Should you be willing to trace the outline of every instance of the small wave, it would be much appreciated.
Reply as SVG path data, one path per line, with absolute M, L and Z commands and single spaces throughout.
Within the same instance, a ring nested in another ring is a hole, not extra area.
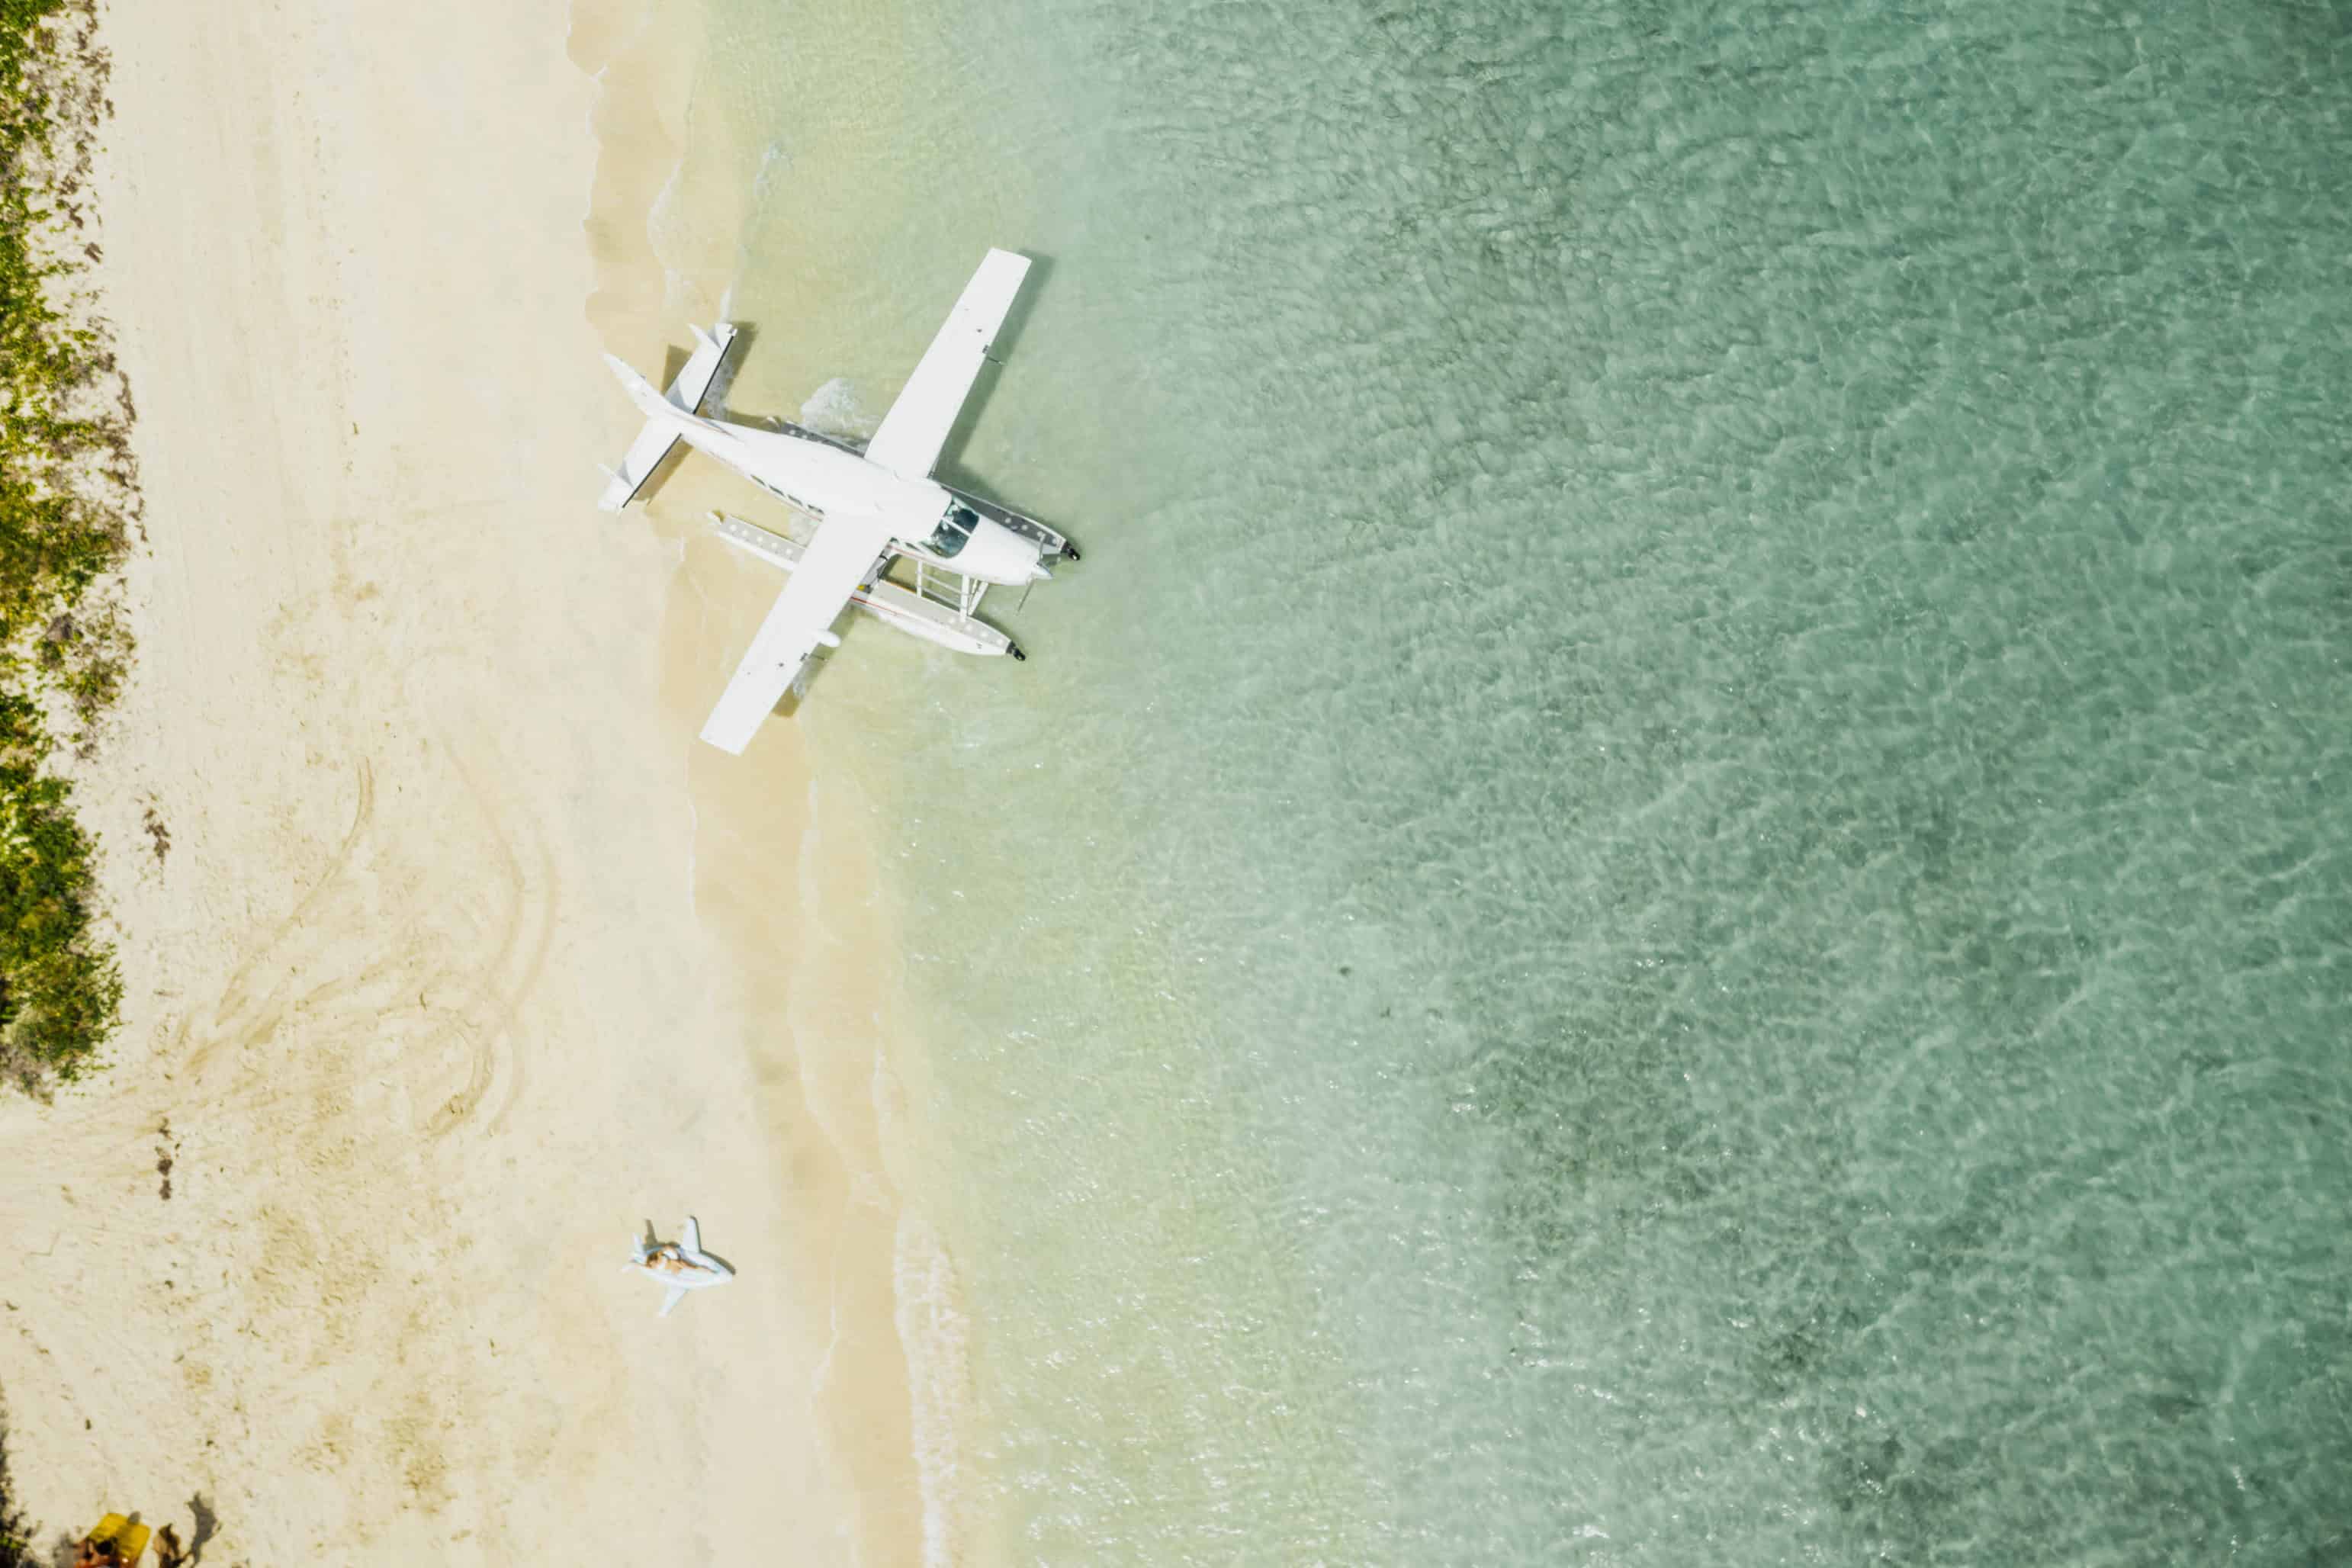
M 772 190 L 776 179 L 791 168 L 792 156 L 780 141 L 772 141 L 763 147 L 752 183 L 755 223 Z
M 942 1566 L 960 1560 L 966 1503 L 961 1444 L 970 1400 L 969 1327 L 952 1263 L 927 1219 L 910 1211 L 903 1215 L 896 1230 L 893 1265 L 897 1326 L 907 1362 L 916 1462 L 923 1518 L 923 1563 Z
M 688 154 L 682 151 L 669 168 L 646 215 L 646 233 L 650 248 L 662 268 L 664 282 L 664 306 L 673 312 L 681 307 L 690 268 L 680 263 L 679 254 L 690 250 L 692 244 L 684 195 L 688 166 Z
M 824 434 L 863 438 L 871 436 L 877 422 L 866 412 L 847 377 L 835 377 L 824 383 L 802 405 L 800 424 Z

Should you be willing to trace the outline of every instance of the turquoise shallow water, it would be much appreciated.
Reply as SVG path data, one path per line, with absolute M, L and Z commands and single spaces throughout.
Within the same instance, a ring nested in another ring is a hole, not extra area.
M 983 487 L 1069 526 L 1087 558 L 1009 617 L 1032 662 L 981 668 L 863 634 L 825 671 L 803 719 L 904 824 L 896 879 L 934 1052 L 928 1157 L 972 1322 L 972 1447 L 955 1479 L 1021 1561 L 2315 1563 L 2352 1552 L 2352 1075 L 2351 534 L 2344 526 L 2352 311 L 2352 26 L 2341 6 L 1706 5 L 1251 7 L 1028 0 L 978 15 L 919 5 L 864 34 L 761 0 L 725 0 L 708 89 L 770 150 L 736 300 L 763 329 L 737 405 L 786 409 L 839 374 L 878 410 L 985 243 L 1040 257 L 1028 304 L 955 466 Z M 863 279 L 822 320 L 793 315 L 823 258 Z

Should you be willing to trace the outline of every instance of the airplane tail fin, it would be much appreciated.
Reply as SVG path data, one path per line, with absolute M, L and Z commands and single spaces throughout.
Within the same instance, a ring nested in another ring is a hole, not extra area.
M 708 333 L 695 328 L 696 347 L 665 395 L 618 357 L 609 353 L 604 357 L 646 421 L 616 470 L 608 470 L 609 482 L 599 502 L 604 510 L 619 511 L 635 498 L 677 442 L 686 423 L 694 419 L 738 332 L 722 322 Z
M 608 469 L 609 481 L 599 501 L 600 509 L 616 513 L 633 500 L 677 441 L 682 430 L 681 411 L 667 402 L 631 367 L 613 354 L 604 356 L 633 402 L 646 415 L 646 423 L 631 444 L 617 469 Z

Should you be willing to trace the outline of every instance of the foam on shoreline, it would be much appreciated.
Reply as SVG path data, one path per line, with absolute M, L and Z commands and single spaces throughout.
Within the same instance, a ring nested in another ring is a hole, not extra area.
M 952 1475 L 929 1460 L 955 1449 L 958 1405 L 930 1366 L 939 1338 L 909 1284 L 940 1300 L 952 1296 L 952 1263 L 934 1242 L 909 1275 L 906 1237 L 929 1235 L 891 1140 L 909 1136 L 892 1086 L 898 1065 L 919 1047 L 901 1026 L 896 939 L 877 883 L 871 807 L 813 753 L 803 724 L 779 719 L 740 761 L 697 748 L 689 762 L 695 909 L 730 953 L 749 1028 L 739 1044 L 763 1087 L 757 1111 L 789 1161 L 780 1173 L 793 1225 L 790 1269 L 817 1366 L 806 1403 L 833 1486 L 848 1501 L 856 1560 L 870 1564 L 961 1560 Z M 611 351 L 644 363 L 725 311 L 756 215 L 781 189 L 782 152 L 728 124 L 724 103 L 701 81 L 700 16 L 682 2 L 659 25 L 629 32 L 627 48 L 593 65 L 599 84 L 599 172 L 587 223 L 597 268 L 589 316 Z M 665 699 L 674 723 L 691 734 L 776 588 L 775 578 L 708 541 L 699 521 L 713 505 L 751 510 L 770 504 L 714 464 L 685 461 L 623 522 L 683 546 L 665 589 Z

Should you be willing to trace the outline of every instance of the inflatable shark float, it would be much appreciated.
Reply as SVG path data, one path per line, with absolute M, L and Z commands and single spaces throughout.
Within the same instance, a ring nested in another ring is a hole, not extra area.
M 732 1280 L 735 1272 L 729 1265 L 701 1250 L 698 1219 L 687 1217 L 682 1242 L 658 1242 L 649 1221 L 644 1237 L 636 1243 L 632 1259 L 623 1269 L 639 1273 L 666 1286 L 666 1294 L 656 1317 L 667 1317 L 689 1290 L 722 1285 Z

